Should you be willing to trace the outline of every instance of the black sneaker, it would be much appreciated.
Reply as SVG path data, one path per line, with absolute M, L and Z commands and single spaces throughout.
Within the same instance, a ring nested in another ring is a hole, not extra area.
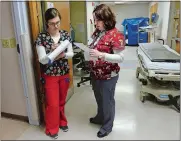
M 67 132 L 68 130 L 68 126 L 61 126 L 60 129 L 64 131 L 62 132 Z
M 51 135 L 50 133 L 47 135 L 54 139 L 57 139 L 58 138 L 58 134 Z
M 97 137 L 102 138 L 108 135 L 110 133 L 104 132 L 106 133 L 101 133 L 100 130 L 97 134 Z

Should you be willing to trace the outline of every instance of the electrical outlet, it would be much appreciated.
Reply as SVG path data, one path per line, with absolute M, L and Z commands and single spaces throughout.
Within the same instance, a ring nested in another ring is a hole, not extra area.
M 16 39 L 15 38 L 11 38 L 9 41 L 10 45 L 10 48 L 15 48 L 16 46 Z
M 3 39 L 1 40 L 2 42 L 2 46 L 5 48 L 9 48 L 10 46 L 9 40 L 7 39 Z

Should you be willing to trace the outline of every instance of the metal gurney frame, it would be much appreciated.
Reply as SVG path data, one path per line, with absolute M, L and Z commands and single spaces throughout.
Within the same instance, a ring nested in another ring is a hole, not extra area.
M 139 48 L 138 46 L 137 53 L 139 64 L 136 71 L 136 76 L 142 83 L 140 93 L 140 100 L 144 103 L 147 98 L 147 97 L 151 95 L 155 97 L 157 100 L 158 101 L 170 101 L 170 103 L 176 107 L 176 109 L 180 111 L 180 90 L 179 88 L 175 88 L 175 83 L 180 81 L 180 71 L 172 70 L 167 70 L 161 69 L 163 70 L 152 69 L 148 69 L 145 64 L 144 61 L 143 56 L 141 56 L 138 52 Z M 166 85 L 166 88 L 158 84 L 160 83 L 168 83 L 168 85 Z M 140 73 L 143 78 L 139 78 L 139 75 Z

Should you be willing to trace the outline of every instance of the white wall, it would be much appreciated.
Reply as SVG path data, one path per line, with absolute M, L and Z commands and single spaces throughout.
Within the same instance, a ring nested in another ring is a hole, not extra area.
M 138 3 L 130 4 L 124 4 L 110 5 L 111 9 L 112 9 L 116 16 L 116 20 L 117 22 L 116 27 L 121 30 L 124 30 L 119 28 L 121 28 L 121 25 L 124 19 L 129 18 L 144 17 L 148 17 L 149 13 L 148 14 L 149 3 L 142 3 L 136 2 Z
M 22 79 L 20 71 L 20 67 L 18 58 L 17 49 L 15 48 L 2 48 L 1 59 L 1 63 L 2 67 L 1 71 L 2 75 L 1 81 L 2 87 L 1 108 L 1 112 L 24 116 L 27 116 L 26 102 L 26 98 L 24 95 L 23 87 L 22 83 Z M 1 11 L 3 11 L 3 14 L 1 14 L 2 18 L 1 27 L 1 38 L 9 39 L 10 38 L 15 38 L 15 34 L 13 26 L 13 21 L 11 13 L 11 2 L 1 2 L 1 7 L 2 7 Z
M 162 17 L 162 27 L 161 36 L 165 41 L 167 38 L 168 30 L 169 18 L 170 6 L 170 2 L 159 2 L 158 9 L 158 13 L 160 16 L 161 19 Z
M 160 34 L 161 38 L 164 38 L 162 39 L 167 40 L 168 30 L 169 22 L 170 6 L 170 2 L 168 1 L 166 2 L 158 2 L 157 1 L 158 5 L 158 9 L 157 12 L 159 16 L 159 19 L 161 23 L 161 27 L 160 25 L 161 29 Z M 152 2 L 151 2 L 149 6 L 149 10 L 151 6 L 152 5 L 156 3 L 156 2 Z
M 86 2 L 87 16 L 87 41 L 89 39 L 91 35 L 94 30 L 94 24 L 92 12 L 93 12 L 95 6 L 99 4 L 99 2 L 94 2 L 94 6 L 93 7 L 92 2 L 88 1 L 90 2 Z M 92 20 L 93 24 L 91 24 L 90 19 Z
M 92 2 L 86 2 L 86 9 L 87 9 L 87 41 L 90 37 L 91 36 L 91 33 L 93 28 L 93 24 L 91 25 L 90 18 L 92 21 L 93 22 L 93 16 L 92 16 L 92 13 L 94 8 L 92 5 Z M 91 27 L 92 26 L 92 27 Z

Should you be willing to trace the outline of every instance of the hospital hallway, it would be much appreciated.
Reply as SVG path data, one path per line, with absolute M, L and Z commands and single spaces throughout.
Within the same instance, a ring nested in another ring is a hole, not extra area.
M 125 60 L 121 65 L 121 69 L 115 93 L 116 107 L 116 113 L 114 125 L 113 130 L 108 136 L 103 138 L 107 140 L 179 140 L 180 136 L 180 127 L 179 129 L 180 122 L 179 113 L 170 107 L 161 105 L 148 101 L 142 103 L 139 98 L 140 88 L 140 83 L 137 79 L 135 74 L 138 61 L 137 59 L 136 52 L 137 47 L 126 47 L 124 54 Z M 59 136 L 58 140 L 99 140 L 97 133 L 100 127 L 96 125 L 89 123 L 89 118 L 95 116 L 97 107 L 95 99 L 90 85 L 87 83 L 78 88 L 76 84 L 80 79 L 75 78 L 74 82 L 75 88 L 75 94 L 71 98 L 66 105 L 66 113 L 68 120 L 69 131 L 65 133 L 59 130 Z M 22 122 L 3 118 L 1 120 L 3 130 L 1 133 L 2 140 L 8 139 L 25 140 L 49 140 L 51 137 L 46 136 L 44 132 L 44 128 L 30 125 Z

